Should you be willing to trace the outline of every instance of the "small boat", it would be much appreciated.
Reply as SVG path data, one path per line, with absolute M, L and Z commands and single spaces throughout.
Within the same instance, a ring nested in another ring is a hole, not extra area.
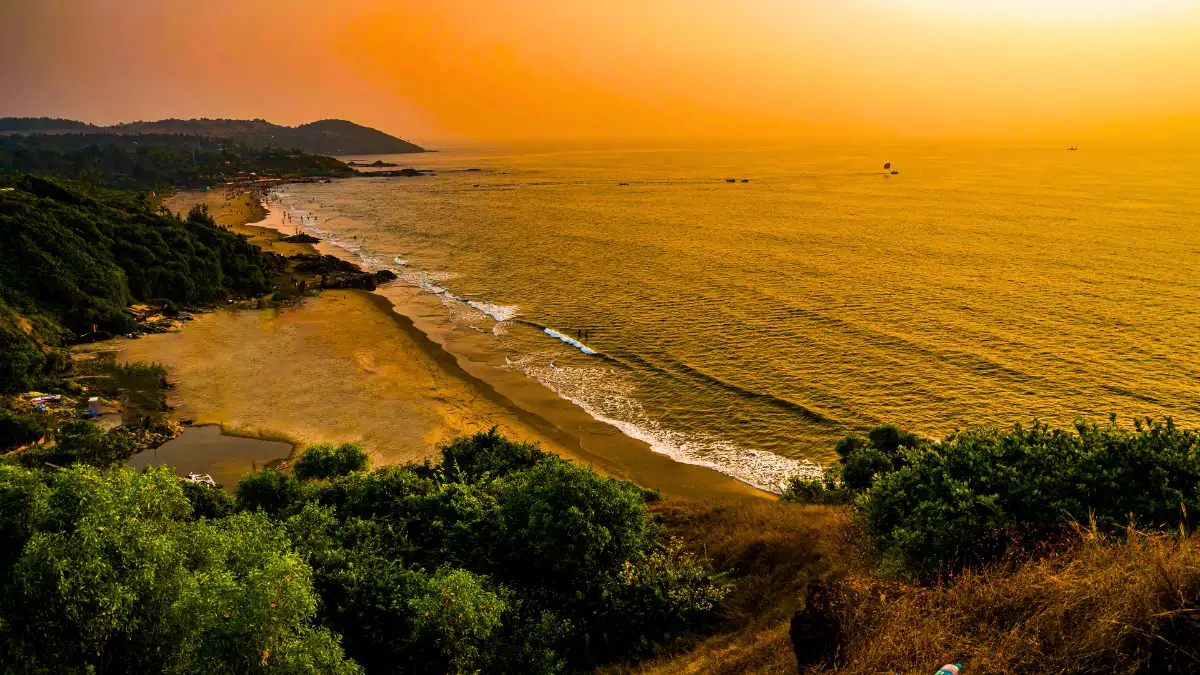
M 742 183 L 746 183 L 750 182 L 750 179 L 742 179 L 741 181 Z
M 733 178 L 727 178 L 726 177 L 725 182 L 730 183 L 735 183 L 737 179 Z
M 1074 146 L 1072 146 L 1068 148 L 1068 151 L 1077 151 L 1078 149 L 1078 147 Z

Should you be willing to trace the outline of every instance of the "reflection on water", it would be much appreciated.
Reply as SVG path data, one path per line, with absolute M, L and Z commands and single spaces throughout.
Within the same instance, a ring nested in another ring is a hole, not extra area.
M 223 435 L 217 425 L 186 428 L 181 435 L 157 448 L 144 451 L 134 456 L 130 461 L 130 466 L 138 470 L 150 465 L 172 467 L 183 477 L 190 472 L 210 474 L 216 482 L 231 490 L 245 473 L 262 467 L 272 461 L 287 458 L 293 447 L 288 443 L 245 438 Z
M 890 421 L 925 435 L 940 436 L 966 425 L 1042 420 L 1063 425 L 1078 417 L 1150 415 L 1200 425 L 1200 339 L 1200 249 L 1198 163 L 1194 154 L 1137 150 L 913 145 L 882 148 L 663 149 L 445 153 L 392 159 L 438 170 L 437 175 L 410 179 L 367 179 L 286 187 L 282 205 L 314 215 L 317 231 L 442 300 L 449 319 L 494 339 L 493 347 L 511 365 L 619 428 L 684 461 L 710 465 L 768 487 L 795 465 L 782 459 L 828 458 L 836 437 Z M 899 175 L 882 172 L 886 160 Z

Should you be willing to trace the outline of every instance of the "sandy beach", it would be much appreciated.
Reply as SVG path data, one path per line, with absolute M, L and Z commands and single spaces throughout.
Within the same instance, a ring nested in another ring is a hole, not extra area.
M 122 360 L 161 362 L 176 383 L 172 395 L 176 418 L 269 436 L 282 434 L 304 443 L 358 441 L 370 452 L 375 465 L 417 460 L 434 454 L 438 445 L 458 435 L 495 427 L 510 438 L 538 442 L 548 450 L 673 496 L 761 498 L 769 495 L 711 469 L 679 463 L 604 423 L 521 374 L 504 368 L 502 360 L 477 348 L 474 336 L 448 323 L 437 299 L 400 285 L 378 293 L 329 289 L 297 306 L 254 310 L 220 310 L 198 316 L 184 331 L 119 341 Z M 289 244 L 278 241 L 287 231 L 281 213 L 266 212 L 247 194 L 227 201 L 221 192 L 183 192 L 164 202 L 172 211 L 185 212 L 195 203 L 207 203 L 217 222 L 247 236 L 263 248 L 284 254 L 317 251 L 350 259 L 348 253 L 328 244 Z

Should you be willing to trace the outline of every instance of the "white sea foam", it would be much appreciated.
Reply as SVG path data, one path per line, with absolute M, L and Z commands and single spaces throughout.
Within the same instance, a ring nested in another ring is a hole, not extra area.
M 549 328 L 545 328 L 544 331 L 546 334 L 558 339 L 577 348 L 585 354 L 590 355 L 595 355 L 597 352 L 579 341 Z
M 684 463 L 707 467 L 764 490 L 778 493 L 787 478 L 794 475 L 819 476 L 823 468 L 813 462 L 791 459 L 768 452 L 746 448 L 713 436 L 669 429 L 647 415 L 634 395 L 634 386 L 620 371 L 604 366 L 585 368 L 555 365 L 553 359 L 560 354 L 555 349 L 506 358 L 507 367 L 520 371 L 581 408 L 598 421 L 612 425 L 626 435 L 647 443 L 652 450 Z M 451 319 L 476 330 L 484 331 L 471 323 L 485 315 L 496 321 L 490 331 L 497 336 L 505 336 L 519 308 L 515 305 L 503 305 L 481 300 L 462 300 L 443 285 L 456 276 L 448 272 L 430 273 L 410 267 L 407 261 L 399 257 L 381 258 L 369 251 L 356 240 L 343 240 L 325 228 L 307 222 L 306 229 L 359 258 L 368 270 L 391 268 L 403 282 L 438 296 L 450 311 Z M 592 356 L 597 352 L 581 342 L 547 327 L 543 332 Z M 298 216 L 307 213 L 293 208 L 292 213 Z M 280 203 L 288 195 L 280 193 Z
M 791 476 L 802 475 L 815 477 L 821 475 L 822 467 L 812 462 L 787 458 L 764 451 L 749 449 L 710 435 L 682 432 L 666 428 L 648 416 L 634 395 L 635 386 L 622 372 L 608 367 L 575 367 L 556 365 L 548 361 L 554 352 L 542 352 L 506 360 L 509 368 L 519 370 L 581 408 L 597 420 L 614 426 L 626 435 L 647 443 L 653 451 L 669 456 L 679 462 L 707 467 L 766 491 L 779 492 L 784 481 Z
M 470 300 L 466 303 L 473 308 L 487 315 L 496 321 L 501 322 L 509 320 L 515 316 L 519 310 L 519 306 L 515 305 L 502 305 L 490 302 Z

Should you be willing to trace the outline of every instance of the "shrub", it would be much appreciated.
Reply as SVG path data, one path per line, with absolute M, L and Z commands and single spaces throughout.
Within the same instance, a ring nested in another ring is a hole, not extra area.
M 184 495 L 192 507 L 192 517 L 196 519 L 202 518 L 213 519 L 222 518 L 232 514 L 234 510 L 235 500 L 230 494 L 219 488 L 212 487 L 206 484 L 181 481 Z
M 0 661 L 14 672 L 115 673 L 129 672 L 290 673 L 357 673 L 359 668 L 344 658 L 334 636 L 312 624 L 317 602 L 306 566 L 287 550 L 286 541 L 265 517 L 246 513 L 217 521 L 186 522 L 189 507 L 176 476 L 168 469 L 151 469 L 142 474 L 118 467 L 104 477 L 91 467 L 48 473 L 0 466 L 0 495 L 26 494 L 24 511 L 22 533 L 6 541 L 5 551 L 20 551 L 2 578 Z
M 848 503 L 852 500 L 854 493 L 840 478 L 840 468 L 836 465 L 827 469 L 821 477 L 792 476 L 786 480 L 780 495 L 782 500 L 803 504 L 814 504 L 835 505 Z
M 607 478 L 539 450 L 536 446 L 509 442 L 493 431 L 455 442 L 443 448 L 444 463 L 394 466 L 303 482 L 265 471 L 249 475 L 238 487 L 238 509 L 260 509 L 282 518 L 293 545 L 314 570 L 314 586 L 322 597 L 321 621 L 345 635 L 346 652 L 372 672 L 457 672 L 461 671 L 549 673 L 581 669 L 636 654 L 708 618 L 725 591 L 703 559 L 665 542 L 646 511 L 647 492 L 630 482 Z
M 271 515 L 280 515 L 300 502 L 302 492 L 299 482 L 293 477 L 288 476 L 274 468 L 266 468 L 247 474 L 236 486 L 236 505 L 239 510 L 252 511 L 263 511 Z
M 304 480 L 319 478 L 330 478 L 346 475 L 356 471 L 363 471 L 369 468 L 369 459 L 367 454 L 358 444 L 345 443 L 335 447 L 330 444 L 319 444 L 308 447 L 294 464 L 294 474 L 297 479 Z
M 46 434 L 46 430 L 33 415 L 21 415 L 5 409 L 0 409 L 0 451 L 5 451 L 34 442 Z
M 26 336 L 0 325 L 0 393 L 17 393 L 30 390 L 45 368 L 45 357 L 39 349 L 34 341 Z
M 55 433 L 55 444 L 51 446 L 37 446 L 16 455 L 18 462 L 24 466 L 32 468 L 48 463 L 63 467 L 78 464 L 83 464 L 99 468 L 105 468 L 122 464 L 134 455 L 137 449 L 133 441 L 119 434 L 106 431 L 88 421 L 74 420 L 62 424 Z
M 590 470 L 565 461 L 555 459 L 538 463 L 530 470 L 516 474 L 504 487 L 501 497 L 504 539 L 502 548 L 507 560 L 507 577 L 529 585 L 560 585 L 568 587 L 580 580 L 591 578 L 604 570 L 615 569 L 632 559 L 652 541 L 653 533 L 640 490 L 631 482 L 601 476 Z
M 537 444 L 512 442 L 499 434 L 495 426 L 488 431 L 476 433 L 468 437 L 459 437 L 441 448 L 441 467 L 448 480 L 471 482 L 488 476 L 495 477 L 503 476 L 512 472 L 530 468 L 548 456 Z
M 1103 531 L 1130 524 L 1132 518 L 1144 527 L 1191 527 L 1190 515 L 1200 511 L 1200 434 L 1176 428 L 1170 421 L 1140 425 L 1134 430 L 1078 422 L 1073 430 L 1055 430 L 1037 423 L 1027 429 L 1018 425 L 1007 431 L 990 428 L 959 432 L 944 441 L 907 454 L 909 465 L 878 477 L 861 506 L 866 531 L 882 554 L 898 567 L 924 574 L 995 558 L 1013 538 L 1042 539 L 1072 522 L 1095 522 Z
M 505 604 L 500 596 L 488 589 L 484 580 L 462 569 L 442 568 L 426 580 L 420 593 L 406 602 L 413 615 L 417 648 L 437 656 L 440 662 L 437 672 L 458 673 L 475 672 L 482 648 L 499 628 Z

